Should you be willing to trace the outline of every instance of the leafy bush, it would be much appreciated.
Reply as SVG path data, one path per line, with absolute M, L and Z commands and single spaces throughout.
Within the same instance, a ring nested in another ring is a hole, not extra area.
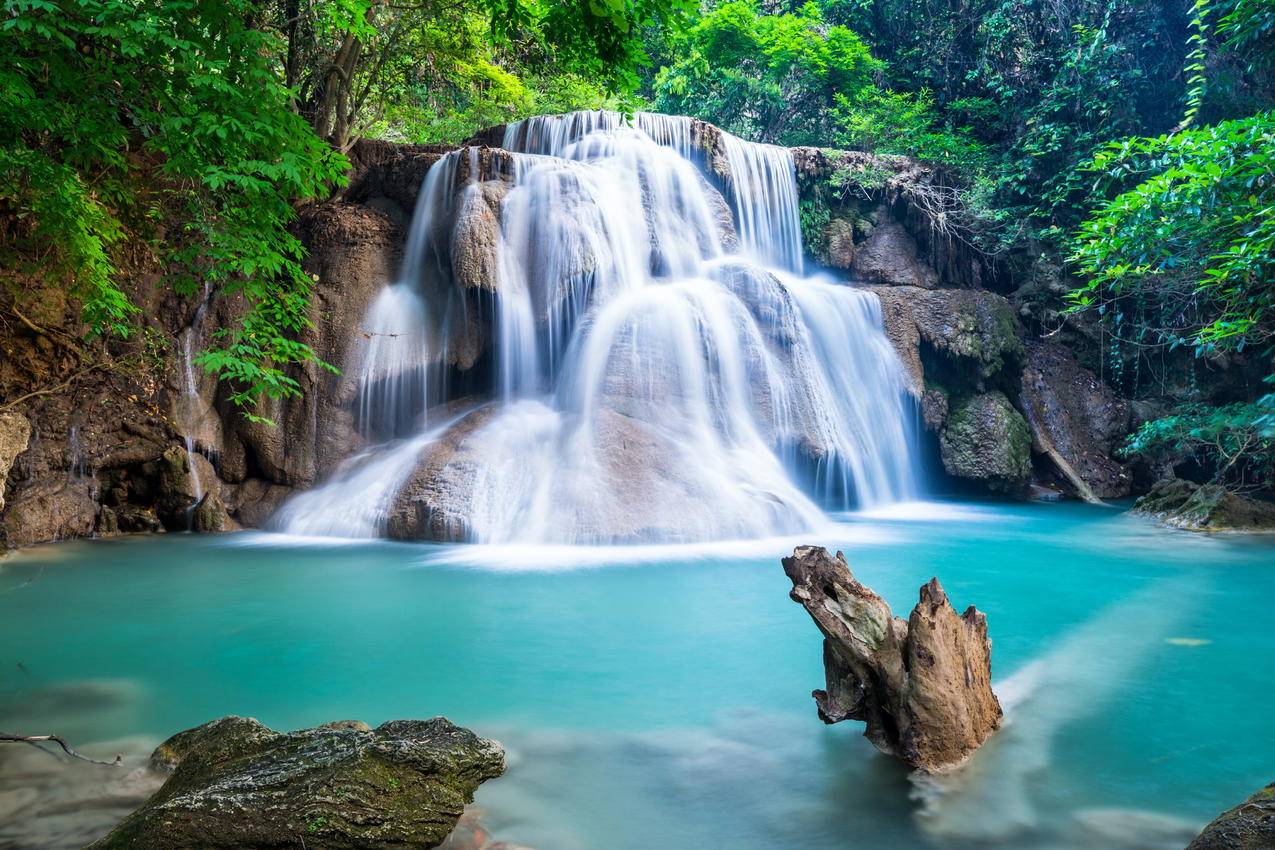
M 1213 474 L 1212 483 L 1225 485 L 1230 489 L 1249 489 L 1269 486 L 1275 475 L 1275 395 L 1268 394 L 1253 403 L 1237 403 L 1223 406 L 1187 405 L 1176 414 L 1147 422 L 1128 439 L 1122 451 L 1126 456 L 1143 455 L 1190 456 Z
M 1078 309 L 1095 307 L 1135 316 L 1139 344 L 1192 345 L 1200 352 L 1268 344 L 1275 330 L 1275 134 L 1275 111 L 1154 138 L 1135 138 L 1109 144 L 1086 167 L 1105 186 L 1134 185 L 1098 207 L 1081 226 L 1073 245 L 1072 259 L 1089 279 L 1070 296 Z

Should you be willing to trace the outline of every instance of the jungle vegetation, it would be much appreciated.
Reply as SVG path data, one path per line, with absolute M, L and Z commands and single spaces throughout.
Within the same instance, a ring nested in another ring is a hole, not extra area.
M 125 293 L 129 246 L 148 246 L 177 294 L 227 289 L 241 294 L 251 307 L 199 360 L 228 382 L 249 416 L 256 398 L 297 393 L 288 368 L 315 355 L 300 341 L 311 282 L 301 269 L 302 247 L 288 229 L 298 204 L 327 195 L 345 179 L 346 154 L 359 138 L 458 143 L 480 128 L 534 114 L 583 108 L 650 109 L 700 116 L 751 140 L 903 153 L 938 164 L 954 174 L 980 249 L 992 255 L 1019 249 L 1060 267 L 1071 285 L 1064 309 L 1102 325 L 1111 382 L 1135 398 L 1157 378 L 1141 364 L 1165 356 L 1194 358 L 1206 382 L 1210 364 L 1241 360 L 1269 374 L 1275 335 L 1275 0 L 601 0 L 577 4 L 530 0 L 5 0 L 0 40 L 0 263 L 8 286 L 18 294 L 33 280 L 57 276 L 80 302 L 89 332 L 126 337 L 135 330 L 137 308 Z M 1275 397 L 1261 390 L 1222 400 L 1189 389 L 1171 393 L 1181 404 L 1148 421 L 1129 441 L 1129 452 L 1191 451 L 1219 481 L 1270 481 Z

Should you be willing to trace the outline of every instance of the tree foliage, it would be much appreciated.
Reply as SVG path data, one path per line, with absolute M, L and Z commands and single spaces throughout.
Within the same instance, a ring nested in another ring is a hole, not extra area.
M 194 294 L 202 285 L 240 292 L 250 306 L 242 326 L 224 329 L 203 362 L 236 382 L 236 400 L 245 402 L 257 394 L 288 395 L 297 390 L 284 371 L 287 364 L 314 359 L 313 351 L 293 339 L 306 322 L 305 306 L 311 282 L 299 267 L 303 247 L 287 229 L 295 201 L 318 195 L 342 176 L 346 162 L 311 132 L 305 121 L 289 108 L 289 94 L 271 61 L 282 45 L 277 35 L 251 25 L 257 6 L 245 0 L 62 0 L 7 0 L 0 35 L 5 60 L 0 65 L 0 108 L 8 118 L 0 142 L 0 199 L 12 224 L 4 234 L 5 265 L 68 279 L 93 330 L 128 336 L 136 310 L 121 287 L 115 248 L 128 236 L 153 242 L 170 283 L 180 294 Z M 163 226 L 169 219 L 182 223 L 178 233 Z
M 882 68 L 861 39 L 847 27 L 827 24 L 819 5 L 809 1 L 793 12 L 766 15 L 751 0 L 731 0 L 709 11 L 671 45 L 669 52 L 680 58 L 660 70 L 654 82 L 655 106 L 662 111 L 696 115 L 750 139 L 790 145 L 826 144 L 832 136 L 832 111 L 839 93 L 861 91 Z
M 1100 185 L 1136 184 L 1100 205 L 1080 227 L 1072 257 L 1087 280 L 1071 297 L 1079 306 L 1133 312 L 1128 323 L 1140 344 L 1191 345 L 1203 352 L 1268 345 L 1275 333 L 1275 111 L 1153 138 L 1138 137 L 1109 144 L 1086 167 L 1099 175 Z

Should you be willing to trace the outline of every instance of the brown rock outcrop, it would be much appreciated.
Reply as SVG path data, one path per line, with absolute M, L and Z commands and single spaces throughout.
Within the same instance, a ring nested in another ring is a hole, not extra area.
M 794 587 L 789 596 L 804 606 L 824 636 L 825 690 L 813 691 L 821 719 L 830 724 L 849 719 L 865 721 L 865 736 L 881 751 L 894 755 L 916 770 L 936 773 L 962 764 L 1001 723 L 1002 710 L 990 684 L 990 644 L 985 616 L 972 606 L 958 616 L 936 578 L 920 588 L 920 598 L 907 621 L 894 616 L 886 601 L 855 579 L 842 553 L 832 556 L 823 547 L 801 546 L 781 562 Z
M 1034 449 L 1050 457 L 1067 479 L 1078 478 L 1071 483 L 1083 495 L 1086 486 L 1096 498 L 1119 498 L 1129 495 L 1132 477 L 1125 466 L 1112 459 L 1112 454 L 1129 430 L 1130 408 L 1127 401 L 1119 397 L 1090 371 L 1080 366 L 1071 350 L 1057 343 L 1035 341 L 1028 343 L 1020 395 L 1024 414 L 1030 427 Z
M 926 379 L 959 377 L 976 388 L 1022 361 L 1023 349 L 1013 308 L 1004 297 L 986 291 L 946 289 L 932 290 L 909 286 L 868 286 L 881 301 L 884 328 L 911 377 L 915 391 L 920 395 Z M 923 367 L 923 357 L 927 350 L 932 353 L 947 374 L 931 375 Z
M 1271 783 L 1238 805 L 1218 816 L 1187 846 L 1186 850 L 1269 850 L 1275 846 L 1275 783 Z
M 7 478 L 13 462 L 28 446 L 32 428 L 26 417 L 14 412 L 2 412 L 0 416 L 0 511 L 5 507 L 4 491 Z

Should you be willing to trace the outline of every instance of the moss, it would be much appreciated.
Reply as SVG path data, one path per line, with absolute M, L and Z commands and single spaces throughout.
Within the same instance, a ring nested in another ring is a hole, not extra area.
M 950 475 L 983 483 L 993 490 L 1011 491 L 1023 485 L 1031 474 L 1031 436 L 1027 423 L 1002 392 L 997 391 L 964 398 L 950 410 L 940 438 L 940 454 L 945 468 Z
M 1201 485 L 1179 479 L 1167 479 L 1157 483 L 1149 493 L 1138 499 L 1133 509 L 1135 513 L 1148 516 L 1169 527 L 1198 532 L 1236 531 L 1258 531 L 1275 529 L 1275 506 L 1233 493 L 1218 485 Z

